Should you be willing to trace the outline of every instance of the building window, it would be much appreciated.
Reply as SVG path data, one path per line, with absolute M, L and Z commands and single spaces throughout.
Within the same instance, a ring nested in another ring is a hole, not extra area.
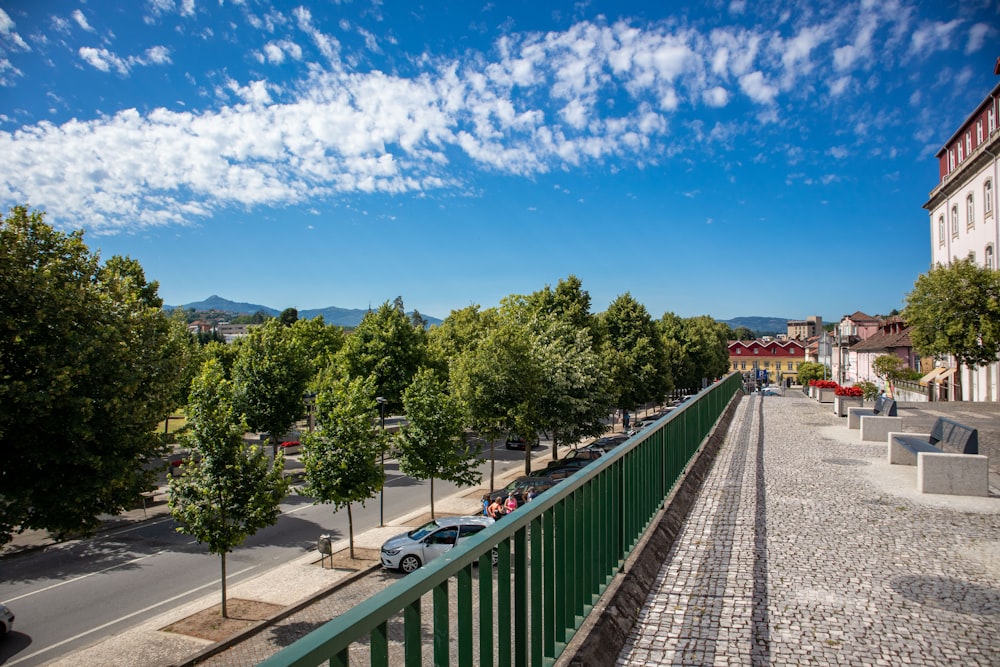
M 991 270 L 994 269 L 994 249 L 992 243 L 986 246 L 984 253 L 985 259 L 984 264 L 986 268 Z
M 945 245 L 946 235 L 945 219 L 943 215 L 940 215 L 938 223 L 939 243 L 940 247 Z
M 958 155 L 958 162 L 960 163 L 963 161 L 964 157 L 963 146 L 961 142 L 960 141 L 957 147 Z
M 788 371 L 792 371 L 793 369 L 793 362 L 788 362 L 787 365 L 787 369 Z
M 992 180 L 987 180 L 984 184 L 984 216 L 988 216 L 992 214 L 993 206 L 993 197 L 992 188 L 993 190 Z
M 967 228 L 971 229 L 974 225 L 974 199 L 973 194 L 970 193 L 967 197 Z
M 983 135 L 983 125 L 981 117 L 977 122 L 977 127 L 976 125 L 977 133 L 977 144 L 981 144 L 984 138 Z
M 996 116 L 995 111 L 992 107 L 988 111 L 988 129 L 990 133 L 996 130 Z
M 764 363 L 763 361 L 763 366 L 766 370 L 767 369 L 770 367 L 770 363 L 769 361 L 765 361 Z
M 957 238 L 959 234 L 959 230 L 958 209 L 957 205 L 953 206 L 951 214 L 951 234 L 953 238 Z
M 953 149 L 949 151 L 949 172 L 955 170 L 955 154 Z
M 742 348 L 737 348 L 736 351 L 737 355 L 741 355 L 742 353 Z
M 746 362 L 741 362 L 741 369 L 745 370 L 746 368 Z
M 965 135 L 966 154 L 971 156 L 972 151 L 971 132 L 967 132 L 966 137 Z

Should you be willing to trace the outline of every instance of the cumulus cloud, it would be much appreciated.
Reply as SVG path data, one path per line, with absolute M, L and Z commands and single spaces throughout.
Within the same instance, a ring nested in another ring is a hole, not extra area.
M 94 28 L 90 26 L 85 16 L 81 10 L 77 9 L 72 13 L 72 17 L 78 25 L 79 27 L 88 32 L 95 32 Z
M 123 76 L 127 75 L 134 66 L 163 65 L 171 63 L 170 50 L 163 46 L 155 46 L 146 50 L 144 56 L 133 56 L 121 57 L 107 49 L 90 47 L 79 47 L 78 56 L 86 63 L 103 72 L 109 72 L 113 70 Z

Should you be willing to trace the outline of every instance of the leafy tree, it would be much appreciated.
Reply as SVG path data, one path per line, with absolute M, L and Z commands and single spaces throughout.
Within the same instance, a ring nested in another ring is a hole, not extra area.
M 232 344 L 228 344 L 223 341 L 211 341 L 201 349 L 201 357 L 203 360 L 212 359 L 216 359 L 222 366 L 224 377 L 231 379 L 233 370 L 238 356 L 242 338 L 238 338 Z
M 876 376 L 885 381 L 891 394 L 894 394 L 894 386 L 897 381 L 907 379 L 908 375 L 903 359 L 895 355 L 887 354 L 876 357 L 872 363 L 872 369 Z
M 752 330 L 745 326 L 738 326 L 733 332 L 733 340 L 741 341 L 752 340 L 756 338 Z
M 666 364 L 666 355 L 660 334 L 645 308 L 627 292 L 611 303 L 602 318 L 607 337 L 605 352 L 611 371 L 612 383 L 615 393 L 615 402 L 618 407 L 629 410 L 644 403 L 662 401 L 672 384 L 670 371 Z
M 593 337 L 595 322 L 591 311 L 591 299 L 589 293 L 582 289 L 582 281 L 572 274 L 565 279 L 561 279 L 554 290 L 547 285 L 544 289 L 535 292 L 526 298 L 526 303 L 530 309 L 538 315 L 547 316 L 555 316 L 578 329 L 586 329 Z
M 104 263 L 85 246 L 82 231 L 63 235 L 44 222 L 43 214 L 17 205 L 0 222 L 0 452 L 0 545 L 9 541 L 14 533 L 33 528 L 62 533 L 94 530 L 101 514 L 116 514 L 137 502 L 140 493 L 151 488 L 156 471 L 148 463 L 164 452 L 157 424 L 175 408 L 188 374 L 185 366 L 194 356 L 192 341 L 181 319 L 170 319 L 163 311 L 157 283 L 147 282 L 139 263 L 116 255 Z
M 253 329 L 241 340 L 232 372 L 235 408 L 242 414 L 252 430 L 268 433 L 268 441 L 275 454 L 281 439 L 294 424 L 304 411 L 303 395 L 310 376 L 310 368 L 290 329 L 274 319 L 261 326 Z
M 506 433 L 519 433 L 529 444 L 537 438 L 538 417 L 533 412 L 541 392 L 542 370 L 532 348 L 532 339 L 528 330 L 518 322 L 505 317 L 498 327 L 487 333 L 478 345 L 466 349 L 451 365 L 451 391 L 462 403 L 471 426 L 490 443 L 490 489 L 494 489 L 495 467 L 495 441 Z M 530 446 L 526 447 L 526 468 L 530 466 Z
M 242 438 L 245 428 L 232 408 L 232 384 L 225 378 L 219 361 L 212 359 L 205 362 L 201 374 L 194 380 L 187 412 L 190 431 L 185 437 L 193 452 L 181 477 L 171 479 L 169 507 L 179 526 L 177 530 L 192 535 L 198 542 L 207 544 L 210 553 L 219 555 L 221 560 L 222 616 L 227 618 L 226 555 L 259 529 L 274 524 L 280 513 L 279 504 L 288 492 L 288 483 L 283 474 L 283 457 L 279 456 L 271 468 L 263 449 L 245 445 Z
M 424 369 L 418 372 L 411 384 L 404 393 L 403 400 L 407 423 L 402 427 L 396 440 L 401 471 L 415 479 L 430 479 L 430 503 L 432 519 L 434 515 L 434 480 L 439 479 L 452 482 L 460 486 L 471 486 L 481 482 L 482 474 L 479 470 L 481 447 L 468 445 L 462 421 L 462 409 L 457 400 L 448 394 L 432 370 Z
M 589 328 L 575 328 L 572 321 L 549 317 L 541 321 L 541 330 L 536 333 L 534 345 L 542 378 L 541 387 L 536 410 L 541 428 L 552 433 L 552 458 L 556 459 L 559 445 L 575 443 L 583 438 L 602 435 L 606 427 L 603 420 L 613 408 L 613 396 L 610 385 L 610 376 L 605 359 L 594 349 Z
M 279 314 L 278 321 L 284 326 L 291 326 L 297 322 L 299 318 L 297 309 L 293 308 L 287 308 Z
M 675 376 L 676 384 L 687 389 L 700 388 L 702 378 L 713 379 L 724 375 L 728 369 L 727 326 L 706 315 L 684 319 L 683 334 L 683 348 L 691 374 L 685 377 Z
M 353 517 L 351 503 L 367 501 L 383 488 L 385 476 L 377 458 L 384 448 L 384 433 L 376 428 L 374 417 L 376 406 L 374 382 L 369 378 L 341 379 L 330 369 L 323 373 L 317 392 L 316 405 L 318 430 L 305 436 L 302 457 L 306 479 L 305 493 L 317 499 L 318 503 L 332 503 L 336 510 L 346 507 L 348 512 L 350 557 L 355 558 Z
M 903 318 L 910 327 L 910 338 L 920 354 L 927 356 L 953 356 L 959 364 L 974 368 L 996 362 L 1000 348 L 1000 272 L 978 266 L 970 259 L 955 261 L 948 267 L 937 266 L 918 277 L 913 290 L 907 295 Z
M 336 355 L 343 346 L 346 338 L 343 328 L 335 325 L 326 325 L 321 315 L 311 319 L 299 319 L 291 327 L 293 337 L 310 365 L 311 375 L 315 377 L 323 370 L 335 362 Z
M 866 380 L 855 383 L 855 386 L 862 388 L 862 397 L 864 401 L 874 401 L 878 398 L 879 390 L 875 383 Z
M 830 374 L 825 365 L 813 362 L 803 362 L 798 367 L 797 373 L 800 384 L 804 386 L 808 385 L 810 380 L 822 380 Z
M 449 375 L 449 366 L 452 360 L 457 359 L 460 355 L 478 344 L 490 330 L 498 326 L 499 316 L 497 309 L 480 310 L 479 305 L 471 305 L 463 309 L 453 310 L 445 320 L 428 331 L 427 340 L 427 365 L 435 370 L 441 379 L 447 379 Z
M 401 298 L 397 298 L 393 304 L 385 303 L 375 311 L 369 311 L 358 326 L 347 339 L 339 354 L 343 369 L 347 377 L 374 377 L 377 395 L 387 399 L 386 410 L 399 410 L 402 406 L 402 394 L 423 361 L 426 349 L 426 335 L 423 328 L 416 328 L 406 316 Z

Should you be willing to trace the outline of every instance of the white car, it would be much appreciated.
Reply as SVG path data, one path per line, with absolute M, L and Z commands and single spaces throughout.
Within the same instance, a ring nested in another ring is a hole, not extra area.
M 0 638 L 4 637 L 11 631 L 14 619 L 14 615 L 9 608 L 1 604 L 0 605 Z
M 398 569 L 406 573 L 412 572 L 454 547 L 463 540 L 479 532 L 495 522 L 492 518 L 480 515 L 439 518 L 411 531 L 390 538 L 381 546 L 381 562 L 384 568 Z

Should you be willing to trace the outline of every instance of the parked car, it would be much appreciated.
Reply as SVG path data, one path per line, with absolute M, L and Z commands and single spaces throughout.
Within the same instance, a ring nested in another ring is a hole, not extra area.
M 9 608 L 4 605 L 0 604 L 0 638 L 5 637 L 11 630 L 15 617 Z
M 509 434 L 505 443 L 506 449 L 511 450 L 518 449 L 523 451 L 526 447 L 526 439 L 516 434 Z
M 550 462 L 548 465 L 551 467 L 561 462 L 575 460 L 586 460 L 590 461 L 598 458 L 605 453 L 599 449 L 579 448 L 577 449 L 573 449 L 557 461 Z
M 586 449 L 590 449 L 599 450 L 606 453 L 619 446 L 627 440 L 629 436 L 622 434 L 617 434 L 619 435 L 608 436 L 600 438 L 587 446 Z
M 459 544 L 465 539 L 479 532 L 495 522 L 492 518 L 480 515 L 470 516 L 446 517 L 435 519 L 416 529 L 390 538 L 381 547 L 381 564 L 387 569 L 398 569 L 406 573 L 412 572 Z

